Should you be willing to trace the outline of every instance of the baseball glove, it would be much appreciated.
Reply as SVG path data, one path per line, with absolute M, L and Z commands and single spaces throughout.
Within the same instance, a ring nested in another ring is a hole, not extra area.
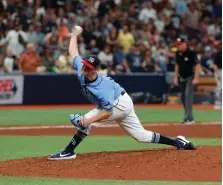
M 74 126 L 78 128 L 83 129 L 87 128 L 87 127 L 84 122 L 85 122 L 85 118 L 82 116 L 78 114 L 70 114 L 69 117 L 71 122 Z

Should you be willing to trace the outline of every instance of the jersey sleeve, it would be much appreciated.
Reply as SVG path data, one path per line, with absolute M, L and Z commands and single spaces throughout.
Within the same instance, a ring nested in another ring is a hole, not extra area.
M 82 58 L 79 56 L 75 56 L 73 60 L 73 68 L 77 70 L 78 72 L 79 75 L 81 72 L 82 66 L 82 62 L 81 64 Z

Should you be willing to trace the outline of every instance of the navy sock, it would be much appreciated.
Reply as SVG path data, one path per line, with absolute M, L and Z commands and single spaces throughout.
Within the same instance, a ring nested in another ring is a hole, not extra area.
M 151 143 L 156 143 L 169 145 L 174 146 L 176 147 L 177 145 L 176 141 L 173 139 L 163 136 L 158 133 L 153 132 L 153 137 Z
M 160 135 L 160 139 L 158 143 L 163 144 L 174 146 L 176 147 L 177 145 L 176 146 L 176 141 L 173 139 Z
M 78 130 L 75 134 L 72 139 L 68 145 L 65 149 L 70 152 L 73 152 L 75 148 L 80 144 L 78 143 L 81 143 L 83 139 L 87 136 L 85 133 L 81 132 Z

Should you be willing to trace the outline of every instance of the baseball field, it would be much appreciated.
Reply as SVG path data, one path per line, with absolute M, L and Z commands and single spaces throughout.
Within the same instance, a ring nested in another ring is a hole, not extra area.
M 94 107 L 89 105 L 77 106 L 0 106 L 0 144 L 1 152 L 0 171 L 0 184 L 9 185 L 56 185 L 54 184 L 73 185 L 148 185 L 221 185 L 222 163 L 222 135 L 221 110 L 214 110 L 212 106 L 207 105 L 201 106 L 195 106 L 194 115 L 197 122 L 195 125 L 182 125 L 178 122 L 183 118 L 183 111 L 179 105 L 136 105 L 136 112 L 145 128 L 173 138 L 178 135 L 184 135 L 198 146 L 197 150 L 191 151 L 177 150 L 174 148 L 161 145 L 145 143 L 138 143 L 124 132 L 119 126 L 114 123 L 93 129 L 91 134 L 76 148 L 77 158 L 73 160 L 63 161 L 48 161 L 47 157 L 65 147 L 71 139 L 76 129 L 69 122 L 68 114 L 73 113 L 85 113 Z

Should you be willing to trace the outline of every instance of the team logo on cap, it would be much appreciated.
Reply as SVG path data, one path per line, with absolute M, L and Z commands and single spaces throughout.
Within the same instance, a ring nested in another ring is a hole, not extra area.
M 95 59 L 92 57 L 91 57 L 87 60 L 91 63 L 94 63 Z

